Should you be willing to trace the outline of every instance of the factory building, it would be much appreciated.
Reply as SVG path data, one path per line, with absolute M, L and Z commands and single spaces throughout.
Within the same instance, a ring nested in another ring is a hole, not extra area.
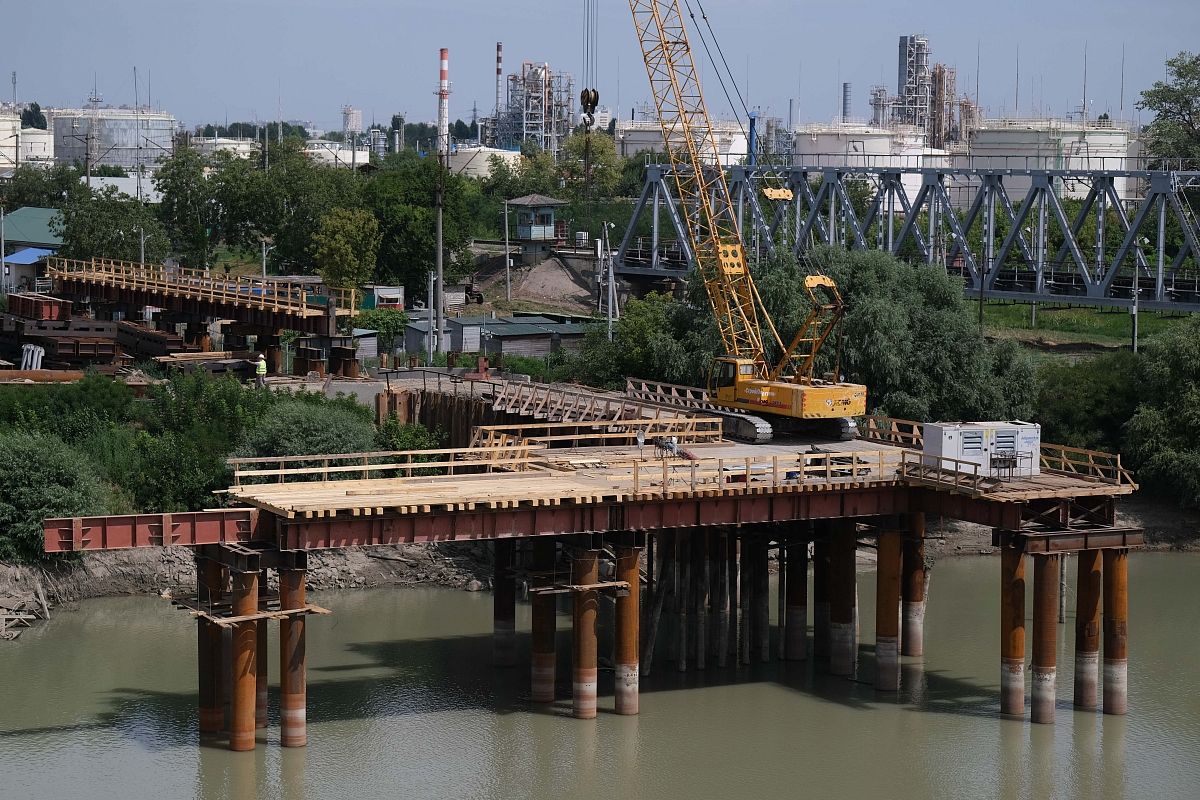
M 619 154 L 623 157 L 631 157 L 642 151 L 664 152 L 662 127 L 657 121 L 637 120 L 618 120 L 615 131 L 616 145 Z M 719 158 L 721 164 L 728 166 L 741 163 L 745 157 L 748 150 L 747 136 L 740 122 L 713 120 L 713 127 L 718 153 L 716 157 L 710 158 L 710 162 L 714 162 Z
M 255 139 L 243 138 L 213 137 L 197 137 L 191 140 L 192 147 L 202 154 L 208 157 L 214 156 L 218 153 L 226 153 L 236 158 L 248 159 L 257 157 L 260 151 L 260 144 Z
M 53 133 L 55 159 L 58 163 L 73 164 L 111 165 L 134 171 L 139 165 L 155 170 L 158 158 L 171 155 L 176 124 L 174 115 L 146 108 L 110 107 L 96 107 L 81 109 L 49 109 L 45 111 L 49 128 Z
M 507 75 L 505 98 L 500 97 L 501 79 L 497 78 L 497 108 L 493 116 L 481 120 L 481 139 L 484 144 L 507 150 L 519 150 L 523 143 L 530 142 L 556 157 L 574 125 L 576 101 L 573 76 L 569 73 L 557 71 L 548 62 L 522 62 L 521 70 Z M 500 69 L 499 45 L 496 68 Z
M 20 131 L 20 119 L 18 115 L 0 110 L 0 174 L 6 173 L 14 169 L 18 163 L 19 157 L 19 147 L 18 138 Z

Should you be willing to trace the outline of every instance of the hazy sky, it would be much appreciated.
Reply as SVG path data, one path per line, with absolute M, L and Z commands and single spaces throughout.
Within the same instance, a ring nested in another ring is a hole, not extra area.
M 506 73 L 527 59 L 579 74 L 582 66 L 584 0 L 456 0 L 442 3 L 399 0 L 0 0 L 0 96 L 9 99 L 9 72 L 18 71 L 18 98 L 53 105 L 83 104 L 95 79 L 106 103 L 133 103 L 133 67 L 150 80 L 153 103 L 188 123 L 275 117 L 280 103 L 284 118 L 310 120 L 320 127 L 340 127 L 340 108 L 347 103 L 363 109 L 365 121 L 405 111 L 410 121 L 435 119 L 438 47 L 451 48 L 451 118 L 470 119 L 473 102 L 483 116 L 493 109 L 495 42 L 504 41 Z M 840 81 L 853 82 L 854 115 L 868 117 L 868 87 L 882 82 L 895 92 L 898 35 L 918 32 L 929 37 L 934 60 L 957 67 L 959 92 L 975 93 L 977 45 L 981 57 L 980 98 L 989 116 L 1013 114 L 1017 47 L 1020 51 L 1020 113 L 1063 114 L 1081 103 L 1085 43 L 1088 54 L 1087 92 L 1093 115 L 1105 110 L 1117 116 L 1120 103 L 1121 51 L 1125 46 L 1125 116 L 1132 116 L 1137 93 L 1161 77 L 1166 56 L 1200 45 L 1199 0 L 992 0 L 986 3 L 877 0 L 703 0 L 738 83 L 764 113 L 786 116 L 789 98 L 797 98 L 801 120 L 829 121 L 840 107 Z M 650 98 L 626 0 L 601 0 L 599 82 L 602 105 L 618 106 L 626 117 L 631 106 Z M 701 73 L 714 115 L 728 116 L 728 107 L 700 51 Z

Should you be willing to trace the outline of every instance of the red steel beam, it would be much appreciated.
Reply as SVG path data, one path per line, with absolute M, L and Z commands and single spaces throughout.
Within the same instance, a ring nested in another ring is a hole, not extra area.
M 52 518 L 44 521 L 45 552 L 51 553 L 122 549 L 176 545 L 186 546 L 269 539 L 271 515 L 261 513 L 256 509 L 228 509 L 210 511 L 167 514 L 148 514 L 74 518 Z

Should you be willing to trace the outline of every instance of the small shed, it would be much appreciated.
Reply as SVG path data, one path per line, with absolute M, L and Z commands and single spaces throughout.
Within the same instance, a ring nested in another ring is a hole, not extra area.
M 29 291 L 35 289 L 37 278 L 41 270 L 42 262 L 49 256 L 53 255 L 55 251 L 51 249 L 34 247 L 25 247 L 9 255 L 3 257 L 2 262 L 3 267 L 2 271 L 3 279 L 0 284 L 4 289 L 14 289 L 18 291 Z
M 567 239 L 566 221 L 556 220 L 556 209 L 568 205 L 566 201 L 539 194 L 531 194 L 508 201 L 508 206 L 515 208 L 517 216 L 515 241 L 521 246 L 522 260 L 525 264 L 535 263 L 545 258 L 553 246 L 565 246 Z

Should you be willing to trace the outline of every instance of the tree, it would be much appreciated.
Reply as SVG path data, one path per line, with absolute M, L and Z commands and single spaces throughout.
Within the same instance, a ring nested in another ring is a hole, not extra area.
M 28 107 L 21 112 L 21 127 L 26 128 L 47 129 L 47 120 L 40 106 L 37 102 L 32 102 Z
M 243 444 L 236 452 L 240 457 L 274 457 L 290 455 L 310 455 L 328 453 L 372 452 L 375 441 L 375 427 L 368 418 L 344 408 L 316 404 L 297 399 L 289 399 L 275 404 L 268 410 L 259 423 L 249 430 Z
M 22 163 L 14 172 L 10 180 L 0 183 L 0 203 L 9 210 L 27 206 L 46 208 L 61 208 L 71 199 L 76 199 L 89 195 L 90 191 L 80 180 L 80 173 L 75 167 L 68 165 L 57 165 L 47 168 Z
M 337 208 L 322 217 L 318 228 L 313 237 L 313 254 L 318 273 L 329 286 L 339 288 L 358 288 L 371 280 L 374 274 L 381 237 L 378 221 L 370 212 L 359 209 L 345 209 Z
M 1185 507 L 1200 508 L 1200 352 L 1195 345 L 1200 339 L 1200 317 L 1192 318 L 1144 342 L 1137 374 L 1140 402 L 1136 412 L 1125 428 L 1125 452 L 1141 483 L 1153 491 L 1172 497 Z
M 365 311 L 354 317 L 353 323 L 355 327 L 378 331 L 379 352 L 391 352 L 395 345 L 396 336 L 402 336 L 408 320 L 407 315 L 401 310 L 389 308 L 377 308 Z
M 106 514 L 116 510 L 114 494 L 100 479 L 85 457 L 53 435 L 9 431 L 0 433 L 0 484 L 5 488 L 0 494 L 0 560 L 33 563 L 45 560 L 42 521 L 47 518 Z
M 623 163 L 617 152 L 614 138 L 602 132 L 572 133 L 564 143 L 563 152 L 559 160 L 559 176 L 570 198 L 608 198 L 614 196 L 623 179 Z M 585 158 L 590 155 L 590 173 L 585 167 Z
M 1151 88 L 1143 91 L 1137 105 L 1139 109 L 1153 111 L 1155 118 L 1148 127 L 1150 153 L 1160 158 L 1175 159 L 1200 159 L 1200 55 L 1184 51 L 1167 60 L 1167 79 L 1162 81 L 1156 81 Z
M 1135 413 L 1138 403 L 1137 355 L 1123 351 L 1096 356 L 1068 366 L 1057 360 L 1047 361 L 1039 371 L 1039 390 L 1038 405 L 1034 420 L 1042 424 L 1042 440 L 1083 448 L 1112 452 L 1120 451 L 1124 425 Z
M 177 147 L 172 155 L 164 159 L 154 179 L 156 187 L 161 193 L 162 199 L 158 209 L 160 217 L 165 224 L 175 248 L 182 254 L 184 265 L 202 269 L 209 264 L 212 244 L 212 230 L 217 227 L 220 209 L 211 184 L 205 174 L 206 165 L 201 154 L 191 147 Z
M 161 262 L 169 252 L 169 240 L 163 226 L 148 208 L 137 200 L 120 195 L 114 187 L 108 187 L 102 192 L 89 196 L 71 197 L 62 209 L 61 219 L 55 222 L 56 231 L 64 241 L 58 255 L 70 258 L 108 258 L 130 261 L 140 261 L 140 237 L 145 236 L 145 260 L 150 263 Z

